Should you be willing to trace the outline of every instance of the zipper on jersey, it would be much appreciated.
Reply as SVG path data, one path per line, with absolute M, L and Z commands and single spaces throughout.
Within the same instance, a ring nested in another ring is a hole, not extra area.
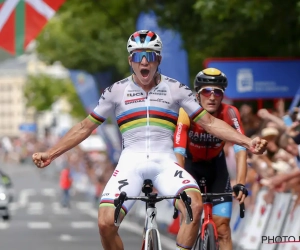
M 147 158 L 149 158 L 150 146 L 150 128 L 149 115 L 149 111 L 150 101 L 148 97 L 148 91 L 146 94 L 145 104 L 147 109 L 147 117 L 146 134 L 146 144 Z

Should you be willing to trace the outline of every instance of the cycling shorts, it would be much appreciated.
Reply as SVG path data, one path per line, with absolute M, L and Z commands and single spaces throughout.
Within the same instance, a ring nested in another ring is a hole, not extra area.
M 159 195 L 176 195 L 180 193 L 184 190 L 189 191 L 195 191 L 200 192 L 198 185 L 193 177 L 176 163 L 177 161 L 174 153 L 151 153 L 123 152 L 120 157 L 118 165 L 117 165 L 102 194 L 99 207 L 108 206 L 114 207 L 114 199 L 119 196 L 120 192 L 125 191 L 128 196 L 136 196 L 140 195 L 143 183 L 145 179 L 151 179 L 155 188 L 157 189 Z M 135 201 L 129 200 L 124 202 L 121 212 L 127 214 L 133 205 Z M 175 200 L 167 200 L 174 205 Z
M 209 161 L 204 161 L 192 162 L 191 158 L 186 158 L 185 164 L 185 168 L 196 180 L 199 186 L 202 193 L 205 193 L 204 187 L 202 181 L 205 181 L 206 191 L 208 193 L 217 193 L 232 192 L 232 190 L 224 152 L 222 151 L 218 156 Z M 225 196 L 223 197 L 216 197 L 212 199 L 213 207 L 213 214 L 218 216 L 230 218 L 232 210 L 232 196 Z

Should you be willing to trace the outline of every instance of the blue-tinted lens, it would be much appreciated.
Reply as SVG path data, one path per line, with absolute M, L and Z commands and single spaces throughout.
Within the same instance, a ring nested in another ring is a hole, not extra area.
M 151 52 L 144 51 L 142 52 L 134 52 L 132 55 L 132 62 L 136 62 L 138 63 L 142 61 L 143 57 L 145 57 L 148 62 L 153 62 L 157 60 L 157 54 L 155 52 L 151 51 Z

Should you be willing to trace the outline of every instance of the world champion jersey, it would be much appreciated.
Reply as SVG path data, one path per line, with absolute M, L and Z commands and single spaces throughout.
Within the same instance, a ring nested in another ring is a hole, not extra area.
M 190 158 L 195 162 L 200 161 L 208 161 L 218 156 L 224 148 L 225 142 L 218 138 L 208 133 L 198 124 L 190 120 L 190 119 L 184 109 L 180 109 L 178 121 L 176 129 L 174 136 L 174 151 Z M 224 121 L 234 128 L 240 133 L 244 134 L 238 110 L 233 106 L 227 104 L 221 103 L 221 104 L 216 117 Z M 234 145 L 234 151 L 237 152 L 241 150 L 247 150 L 243 147 L 238 145 Z
M 89 119 L 98 124 L 102 124 L 113 112 L 122 135 L 122 143 L 123 149 L 139 152 L 173 152 L 173 137 L 176 126 L 180 107 L 184 108 L 191 120 L 196 121 L 202 117 L 206 113 L 197 102 L 191 90 L 185 85 L 178 82 L 178 81 L 161 74 L 161 80 L 159 84 L 151 89 L 147 94 L 141 87 L 134 82 L 132 76 L 115 83 L 104 90 L 94 111 L 89 115 Z

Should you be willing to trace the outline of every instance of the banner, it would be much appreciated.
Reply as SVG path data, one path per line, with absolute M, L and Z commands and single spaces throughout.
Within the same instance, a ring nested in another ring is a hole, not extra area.
M 180 34 L 171 30 L 161 29 L 158 25 L 156 16 L 154 12 L 148 13 L 141 13 L 138 18 L 136 26 L 138 30 L 149 30 L 153 31 L 158 34 L 161 39 L 163 44 L 162 57 L 162 61 L 159 67 L 162 74 L 170 77 L 175 79 L 184 84 L 190 86 L 189 82 L 189 78 L 188 59 L 186 51 L 182 49 L 182 42 Z
M 242 59 L 236 58 L 211 58 L 204 61 L 204 66 L 217 68 L 226 74 L 229 83 L 225 93 L 227 98 L 234 99 L 255 99 L 294 98 L 295 94 L 300 86 L 300 59 L 295 59 L 249 58 Z
M 104 89 L 109 86 L 110 75 L 109 73 L 105 74 L 98 73 L 97 76 L 98 81 L 101 81 L 101 87 L 99 88 L 94 76 L 83 71 L 77 70 L 69 70 L 71 79 L 73 83 L 77 93 L 87 113 L 87 114 L 91 113 L 98 103 L 100 97 L 100 93 L 99 89 Z M 114 118 L 109 117 L 113 124 L 108 124 L 107 120 L 97 128 L 97 132 L 105 142 L 107 149 L 107 153 L 109 158 L 113 164 L 116 164 L 119 158 L 121 150 L 121 143 L 120 134 Z
M 66 0 L 0 0 L 0 47 L 1 47 L 10 53 L 14 55 L 21 55 L 31 41 L 39 34 L 50 18 L 52 18 L 56 12 L 65 1 Z
M 91 113 L 96 106 L 97 106 L 100 96 L 100 92 L 99 92 L 97 87 L 96 82 L 93 76 L 83 71 L 79 70 L 69 70 L 71 80 L 73 83 L 77 93 L 87 113 L 87 114 Z

